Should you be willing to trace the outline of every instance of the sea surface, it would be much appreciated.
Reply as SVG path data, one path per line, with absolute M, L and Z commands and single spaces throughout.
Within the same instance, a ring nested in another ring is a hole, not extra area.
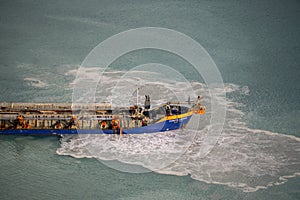
M 120 32 L 141 27 L 160 27 L 174 30 L 187 35 L 203 46 L 217 66 L 223 79 L 226 97 L 218 97 L 218 103 L 228 107 L 222 133 L 213 149 L 204 157 L 200 155 L 200 149 L 212 125 L 209 117 L 216 111 L 209 110 L 211 97 L 204 81 L 185 60 L 171 53 L 150 49 L 135 51 L 122 56 L 112 63 L 102 79 L 96 93 L 96 101 L 108 100 L 116 104 L 128 106 L 134 98 L 134 88 L 136 84 L 140 85 L 140 95 L 151 93 L 153 106 L 168 100 L 187 99 L 190 93 L 202 96 L 204 105 L 208 108 L 206 115 L 192 118 L 191 123 L 186 129 L 138 136 L 127 135 L 119 136 L 94 135 L 69 137 L 0 136 L 0 199 L 151 199 L 215 199 L 282 199 L 289 200 L 300 199 L 300 66 L 300 2 L 295 0 L 213 1 L 196 0 L 184 1 L 177 0 L 155 1 L 144 0 L 136 1 L 97 0 L 79 1 L 12 0 L 0 2 L 0 102 L 72 102 L 77 72 L 86 56 L 101 42 Z M 93 66 L 88 72 L 92 74 L 104 66 Z M 156 70 L 150 73 L 144 70 L 159 67 L 170 71 Z M 174 72 L 165 66 L 173 67 Z

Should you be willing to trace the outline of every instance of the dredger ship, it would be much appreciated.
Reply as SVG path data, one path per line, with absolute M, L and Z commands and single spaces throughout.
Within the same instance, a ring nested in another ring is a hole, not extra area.
M 126 108 L 113 108 L 111 104 L 107 102 L 90 104 L 72 103 L 0 103 L 0 135 L 54 135 L 77 134 L 140 134 L 161 132 L 183 128 L 186 126 L 193 114 L 205 114 L 205 107 L 200 104 L 200 95 L 195 103 L 189 100 L 183 103 L 177 102 L 170 102 L 151 108 L 150 99 L 150 95 L 145 95 L 145 104 L 141 106 L 137 104 Z

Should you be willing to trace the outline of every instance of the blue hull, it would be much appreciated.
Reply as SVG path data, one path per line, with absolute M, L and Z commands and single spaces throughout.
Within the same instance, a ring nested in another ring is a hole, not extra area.
M 0 130 L 0 135 L 56 135 L 77 134 L 120 134 L 120 130 L 115 130 L 117 131 L 112 130 L 90 129 L 77 129 L 79 130 L 73 129 L 12 129 L 8 130 Z M 191 117 L 192 116 L 188 116 L 186 117 L 172 120 L 168 120 L 158 123 L 136 128 L 128 129 L 124 129 L 122 130 L 122 134 L 146 134 L 166 131 L 179 129 L 181 128 L 188 123 Z

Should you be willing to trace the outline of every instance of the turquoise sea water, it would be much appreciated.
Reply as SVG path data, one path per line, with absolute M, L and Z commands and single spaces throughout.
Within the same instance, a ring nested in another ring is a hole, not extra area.
M 299 1 L 177 1 L 85 1 L 32 1 L 0 1 L 0 101 L 13 102 L 72 102 L 72 83 L 75 78 L 76 70 L 89 52 L 99 43 L 111 36 L 125 30 L 141 27 L 164 27 L 184 33 L 199 42 L 208 52 L 218 66 L 228 92 L 226 101 L 231 109 L 228 113 L 223 135 L 214 151 L 205 159 L 196 158 L 198 139 L 183 157 L 164 170 L 157 172 L 135 174 L 122 172 L 109 168 L 99 160 L 103 155 L 91 155 L 83 150 L 98 143 L 97 151 L 104 152 L 106 143 L 115 142 L 112 138 L 79 139 L 83 146 L 78 145 L 78 139 L 63 141 L 53 137 L 24 137 L 0 136 L 1 157 L 0 172 L 0 199 L 7 199 L 246 199 L 300 199 L 300 180 L 295 173 L 300 173 L 300 122 L 300 88 L 299 75 L 300 51 L 299 44 L 300 30 L 299 25 L 300 5 Z M 196 82 L 193 88 L 198 88 L 197 82 L 202 80 L 190 71 L 187 63 L 171 55 L 155 51 L 145 50 L 123 56 L 112 65 L 113 70 L 119 72 L 144 63 L 155 62 L 173 66 L 181 71 L 188 80 Z M 137 145 L 133 137 L 133 141 L 125 141 L 132 145 Z M 116 155 L 115 160 L 123 160 Z M 205 93 L 201 89 L 195 90 Z M 286 181 L 287 176 L 291 177 Z

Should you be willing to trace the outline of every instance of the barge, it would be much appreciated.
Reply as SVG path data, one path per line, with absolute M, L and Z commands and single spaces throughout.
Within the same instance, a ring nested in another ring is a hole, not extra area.
M 161 132 L 183 128 L 187 125 L 193 114 L 205 114 L 205 107 L 200 104 L 200 95 L 195 103 L 189 101 L 181 103 L 179 102 L 168 102 L 151 108 L 149 95 L 145 95 L 145 104 L 141 106 L 137 104 L 127 108 L 123 107 L 119 107 L 113 108 L 109 102 L 88 104 L 72 103 L 0 103 L 0 135 L 54 135 L 77 134 L 140 134 Z

